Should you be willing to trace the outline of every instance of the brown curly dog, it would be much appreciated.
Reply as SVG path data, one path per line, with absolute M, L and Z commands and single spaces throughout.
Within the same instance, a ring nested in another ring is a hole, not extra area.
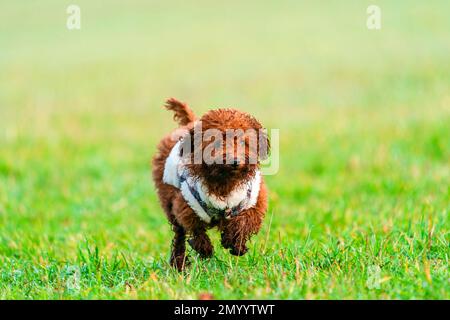
M 175 234 L 172 244 L 170 261 L 171 265 L 181 271 L 187 263 L 185 240 L 203 259 L 213 256 L 213 247 L 206 231 L 215 226 L 221 233 L 222 245 L 234 255 L 244 255 L 248 250 L 246 244 L 250 237 L 258 232 L 267 209 L 267 190 L 260 170 L 260 160 L 268 156 L 269 140 L 260 123 L 249 114 L 233 109 L 221 109 L 208 111 L 198 121 L 187 105 L 172 98 L 166 101 L 165 107 L 174 112 L 174 118 L 179 124 L 179 128 L 164 137 L 158 145 L 158 151 L 153 160 L 153 176 L 160 201 Z

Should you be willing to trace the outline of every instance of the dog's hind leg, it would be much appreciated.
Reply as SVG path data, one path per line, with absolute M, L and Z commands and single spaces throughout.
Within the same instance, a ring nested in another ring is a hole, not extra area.
M 173 223 L 173 228 L 172 228 L 175 233 L 172 243 L 170 263 L 172 267 L 176 268 L 179 271 L 183 271 L 187 263 L 186 250 L 186 232 L 183 227 L 176 223 Z
M 188 240 L 188 242 L 193 249 L 199 254 L 201 258 L 210 258 L 213 254 L 213 246 L 210 239 L 207 234 L 205 229 L 200 229 L 193 232 L 193 236 L 192 238 Z

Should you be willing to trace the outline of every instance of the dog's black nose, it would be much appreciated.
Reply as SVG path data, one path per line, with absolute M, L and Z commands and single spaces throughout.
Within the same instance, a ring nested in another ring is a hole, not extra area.
M 237 167 L 239 164 L 240 163 L 239 160 L 235 159 L 232 161 L 232 166 L 235 167 Z

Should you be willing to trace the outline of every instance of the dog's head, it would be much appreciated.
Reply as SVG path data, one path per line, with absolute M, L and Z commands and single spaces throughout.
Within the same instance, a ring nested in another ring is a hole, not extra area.
M 219 109 L 207 112 L 201 119 L 194 124 L 185 137 L 184 142 L 190 145 L 182 150 L 189 150 L 183 156 L 189 159 L 188 169 L 193 176 L 200 178 L 207 186 L 209 191 L 219 196 L 225 196 L 236 186 L 247 181 L 253 177 L 260 164 L 260 160 L 267 157 L 270 145 L 267 135 L 258 121 L 252 115 L 233 109 Z

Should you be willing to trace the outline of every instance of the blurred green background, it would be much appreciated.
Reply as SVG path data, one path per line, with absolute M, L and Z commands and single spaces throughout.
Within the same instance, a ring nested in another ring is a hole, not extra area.
M 0 299 L 38 299 L 117 298 L 135 299 L 200 298 L 205 292 L 219 298 L 344 299 L 387 298 L 449 298 L 450 108 L 450 1 L 331 1 L 320 4 L 316 1 L 75 1 L 40 1 L 3 1 L 0 7 Z M 215 258 L 204 262 L 190 251 L 192 265 L 185 274 L 177 274 L 167 264 L 172 233 L 156 198 L 150 173 L 150 160 L 161 137 L 175 127 L 170 115 L 161 107 L 165 99 L 172 96 L 188 102 L 198 115 L 213 107 L 235 107 L 253 114 L 267 127 L 280 129 L 280 173 L 266 178 L 270 191 L 270 208 L 261 233 L 252 240 L 250 253 L 238 259 L 221 248 L 215 231 L 210 233 L 216 246 Z M 81 7 L 81 30 L 66 29 L 66 7 L 73 3 Z M 371 3 L 381 7 L 382 30 L 367 30 L 367 8 Z

